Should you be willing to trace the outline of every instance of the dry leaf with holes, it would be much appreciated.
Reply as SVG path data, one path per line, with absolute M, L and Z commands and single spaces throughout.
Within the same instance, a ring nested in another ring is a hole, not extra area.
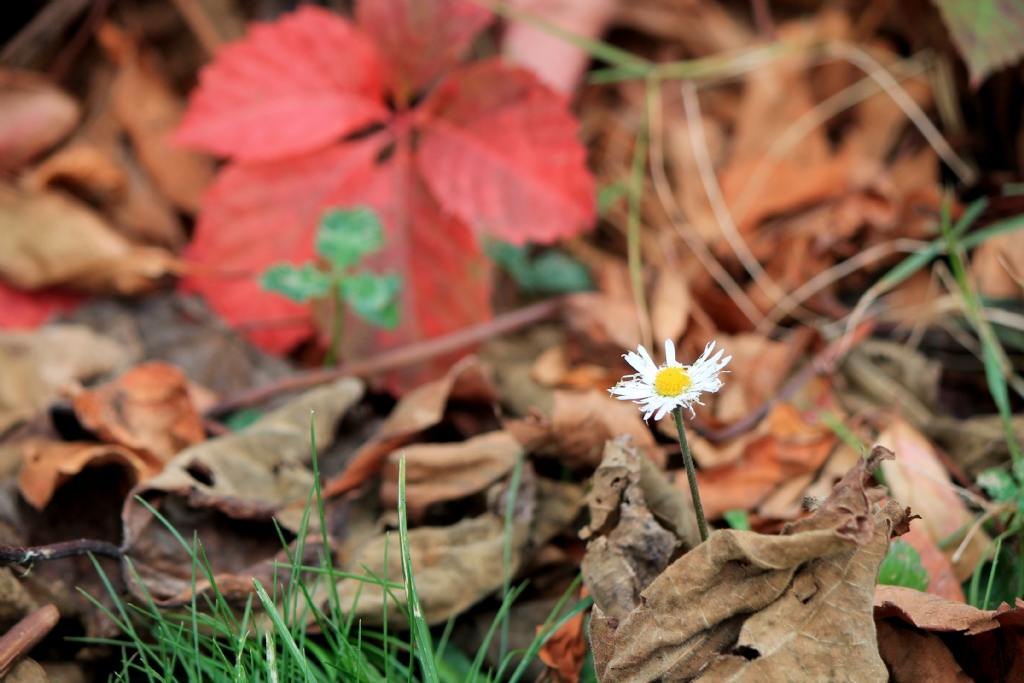
M 428 506 L 436 502 L 456 500 L 482 491 L 511 472 L 523 451 L 523 447 L 508 431 L 495 431 L 476 436 L 461 442 L 412 444 L 388 454 L 383 472 L 383 481 L 380 492 L 381 506 L 392 510 L 397 504 L 399 460 L 403 457 L 406 461 L 406 505 L 410 519 L 417 521 L 422 518 Z
M 882 489 L 865 489 L 865 484 L 880 460 L 893 455 L 877 446 L 867 461 L 860 460 L 811 517 L 788 525 L 778 537 L 734 530 L 714 531 L 706 542 L 675 562 L 644 591 L 641 604 L 626 617 L 609 617 L 595 606 L 590 632 L 598 681 L 605 683 L 652 681 L 808 681 L 840 680 L 874 682 L 887 680 L 887 671 L 877 652 L 872 602 L 879 564 L 892 536 L 905 532 L 911 515 L 893 501 L 880 508 Z

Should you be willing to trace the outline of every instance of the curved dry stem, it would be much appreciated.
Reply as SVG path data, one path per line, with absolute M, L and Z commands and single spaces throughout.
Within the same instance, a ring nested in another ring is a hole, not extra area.
M 760 325 L 764 317 L 746 293 L 718 261 L 690 223 L 672 191 L 666 175 L 663 139 L 662 107 L 660 89 L 654 87 L 648 91 L 649 143 L 650 166 L 653 184 L 660 202 L 674 228 L 711 276 L 722 288 L 743 314 L 755 325 Z
M 782 301 L 789 302 L 788 295 L 772 280 L 751 251 L 739 232 L 722 194 L 711 160 L 700 112 L 700 106 L 695 86 L 692 81 L 682 81 L 680 85 L 694 155 L 706 194 L 723 235 L 744 268 L 764 292 L 776 303 Z
M 882 90 L 882 86 L 868 75 L 864 78 L 827 98 L 810 109 L 793 122 L 776 140 L 760 160 L 731 208 L 736 221 L 742 221 L 752 204 L 767 182 L 774 168 L 811 132 L 835 116 L 876 94 Z M 919 57 L 912 57 L 892 65 L 889 70 L 897 73 L 900 79 L 908 79 L 924 73 L 928 67 Z
M 826 53 L 839 57 L 858 67 L 879 84 L 915 125 L 939 156 L 965 184 L 972 185 L 977 179 L 975 170 L 955 152 L 923 110 L 904 89 L 888 70 L 864 50 L 856 46 L 840 42 L 832 42 L 825 46 Z

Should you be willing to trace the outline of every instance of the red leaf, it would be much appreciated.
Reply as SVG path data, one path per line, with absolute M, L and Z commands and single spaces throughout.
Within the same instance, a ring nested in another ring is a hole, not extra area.
M 377 163 L 378 154 L 388 140 L 378 135 L 358 142 L 339 144 L 326 150 L 286 161 L 262 164 L 231 164 L 224 170 L 208 191 L 188 256 L 194 263 L 194 272 L 184 286 L 201 293 L 217 313 L 247 333 L 254 342 L 271 351 L 285 352 L 310 334 L 309 309 L 260 288 L 256 278 L 271 264 L 282 261 L 301 262 L 314 258 L 313 239 L 320 214 L 330 206 L 368 205 L 379 212 L 386 232 L 386 249 L 367 265 L 398 272 L 404 279 L 401 327 L 391 334 L 349 328 L 346 340 L 363 354 L 444 333 L 490 318 L 488 268 L 470 231 L 454 217 L 443 215 L 415 173 L 407 151 L 400 145 L 385 162 Z M 297 320 L 298 324 L 252 332 L 252 328 Z
M 260 164 L 228 164 L 208 190 L 186 257 L 194 263 L 192 276 L 183 281 L 183 288 L 201 293 L 214 310 L 230 322 L 250 329 L 249 337 L 262 348 L 279 353 L 287 351 L 313 332 L 308 306 L 296 304 L 279 295 L 262 291 L 257 279 L 270 265 L 283 261 L 298 263 L 314 258 L 313 238 L 320 215 L 326 208 L 339 204 L 338 194 L 359 195 L 356 189 L 366 185 L 374 168 L 374 160 L 382 142 L 375 137 L 360 142 L 336 146 L 294 159 Z M 271 328 L 251 331 L 253 327 Z
M 50 291 L 27 292 L 9 287 L 0 282 L 0 329 L 29 329 L 37 327 L 51 319 L 57 313 L 73 310 L 81 300 L 80 296 L 69 293 Z
M 455 214 L 472 227 L 517 244 L 532 241 L 546 243 L 574 235 L 590 227 L 595 217 L 593 179 L 586 166 L 586 148 L 577 140 L 578 125 L 569 110 L 565 99 L 544 86 L 528 71 L 503 65 L 499 60 L 489 60 L 458 70 L 438 88 L 423 108 L 433 114 L 423 131 L 417 159 L 423 176 L 444 209 Z
M 385 80 L 400 105 L 408 105 L 414 97 L 448 69 L 455 66 L 476 35 L 491 21 L 492 13 L 471 0 L 363 0 L 357 4 L 356 17 L 360 28 L 373 39 L 385 65 Z
M 383 101 L 381 68 L 372 43 L 348 22 L 327 10 L 307 5 L 271 24 L 254 24 L 246 37 L 222 49 L 213 63 L 201 70 L 199 87 L 192 94 L 190 104 L 175 139 L 179 143 L 242 160 L 266 160 L 310 152 L 389 115 Z

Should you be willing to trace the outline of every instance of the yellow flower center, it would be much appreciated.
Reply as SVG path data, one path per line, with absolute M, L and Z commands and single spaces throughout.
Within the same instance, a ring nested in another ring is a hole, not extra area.
M 689 375 L 683 368 L 677 367 L 668 367 L 659 371 L 655 379 L 654 386 L 657 393 L 662 396 L 671 397 L 678 396 L 691 386 L 691 380 Z

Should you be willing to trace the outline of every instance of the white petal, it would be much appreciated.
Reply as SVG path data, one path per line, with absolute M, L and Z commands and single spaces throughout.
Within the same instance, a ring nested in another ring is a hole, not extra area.
M 674 344 L 671 339 L 666 339 L 665 344 L 666 365 L 674 365 L 676 361 Z

